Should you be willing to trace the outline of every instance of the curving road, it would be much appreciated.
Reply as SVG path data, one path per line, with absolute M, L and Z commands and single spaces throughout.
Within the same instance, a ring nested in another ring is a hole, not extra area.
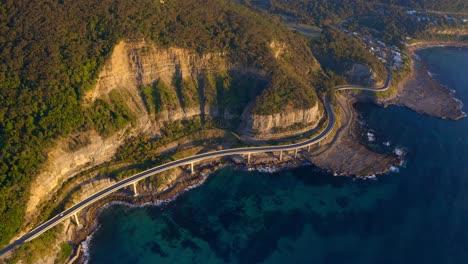
M 0 256 L 25 243 L 37 237 L 86 207 L 114 192 L 146 178 L 173 168 L 194 163 L 203 160 L 222 157 L 236 155 L 248 155 L 258 153 L 287 151 L 292 150 L 297 150 L 318 143 L 327 137 L 332 131 L 335 125 L 335 116 L 328 98 L 324 98 L 324 103 L 328 117 L 328 123 L 324 130 L 314 137 L 302 142 L 285 145 L 241 148 L 227 149 L 200 154 L 170 162 L 139 173 L 120 181 L 109 187 L 101 191 L 96 193 L 77 204 L 50 219 L 32 230 L 5 248 L 0 251 Z M 353 85 L 338 86 L 333 89 L 336 91 L 349 90 L 353 89 L 357 90 L 380 91 L 388 90 L 391 77 L 391 72 L 387 68 L 388 76 L 384 85 L 380 88 L 364 87 Z
M 352 90 L 358 90 L 371 91 L 376 92 L 388 90 L 391 79 L 392 75 L 391 76 L 391 72 L 387 67 L 387 78 L 383 86 L 381 87 L 373 87 L 375 88 L 369 87 L 364 87 L 357 85 L 347 85 L 337 86 L 333 88 L 335 91 Z

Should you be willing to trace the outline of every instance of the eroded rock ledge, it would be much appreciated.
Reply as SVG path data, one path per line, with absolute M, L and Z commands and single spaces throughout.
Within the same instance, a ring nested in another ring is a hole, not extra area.
M 261 70 L 231 63 L 226 54 L 220 53 L 199 54 L 188 50 L 177 48 L 161 48 L 151 43 L 143 41 L 121 42 L 116 45 L 110 58 L 100 73 L 95 87 L 84 96 L 83 107 L 91 107 L 96 100 L 103 100 L 112 104 L 112 94 L 116 94 L 122 98 L 136 120 L 130 125 L 112 135 L 105 137 L 93 130 L 81 132 L 56 141 L 56 147 L 50 150 L 47 163 L 43 165 L 41 172 L 31 185 L 31 195 L 27 206 L 26 221 L 34 218 L 39 204 L 53 193 L 61 183 L 81 172 L 111 160 L 120 146 L 129 138 L 143 134 L 158 137 L 167 124 L 184 120 L 216 118 L 235 123 L 246 119 L 241 123 L 248 124 L 247 131 L 255 131 L 258 135 L 269 136 L 274 135 L 277 130 L 303 133 L 294 125 L 301 124 L 302 128 L 313 129 L 318 125 L 323 115 L 318 103 L 309 109 L 290 109 L 284 112 L 266 116 L 254 115 L 249 111 L 245 111 L 242 115 L 218 103 L 216 95 L 211 94 L 208 90 L 202 92 L 200 79 L 212 74 L 215 78 L 224 76 L 233 71 L 266 81 L 269 77 Z M 154 85 L 156 83 L 163 83 L 174 100 L 171 104 L 162 106 L 161 110 L 150 109 L 143 94 L 143 87 Z M 84 144 L 77 149 L 71 150 L 68 146 L 70 139 L 86 139 Z M 271 51 L 276 58 L 280 57 L 285 45 L 274 42 Z M 191 84 L 196 89 L 179 91 L 174 83 L 179 81 Z
M 431 77 L 429 73 L 429 66 L 414 53 L 418 50 L 435 46 L 445 45 L 450 46 L 463 46 L 467 47 L 468 43 L 450 42 L 424 42 L 407 47 L 411 58 L 411 74 L 404 80 L 398 84 L 396 97 L 377 102 L 385 106 L 390 105 L 400 105 L 405 106 L 419 113 L 425 114 L 440 118 L 445 118 L 455 120 L 462 118 L 466 115 L 462 110 L 462 102 L 456 99 L 450 91 L 436 80 Z

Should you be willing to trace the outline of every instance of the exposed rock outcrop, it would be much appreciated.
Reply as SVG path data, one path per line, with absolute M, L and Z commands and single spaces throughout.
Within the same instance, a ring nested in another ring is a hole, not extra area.
M 176 76 L 184 78 L 196 78 L 199 74 L 209 72 L 225 72 L 229 66 L 224 54 L 211 54 L 199 55 L 189 51 L 175 48 L 159 49 L 155 46 L 144 41 L 138 42 L 122 42 L 115 46 L 112 56 L 105 65 L 98 78 L 96 87 L 85 95 L 84 105 L 89 105 L 96 99 L 109 100 L 110 91 L 115 91 L 122 95 L 128 107 L 137 118 L 134 126 L 126 128 L 109 137 L 103 138 L 94 130 L 86 132 L 88 140 L 86 145 L 74 151 L 69 151 L 67 147 L 67 139 L 59 140 L 56 147 L 49 154 L 49 160 L 43 167 L 42 171 L 32 184 L 30 199 L 27 208 L 27 219 L 33 214 L 38 205 L 57 185 L 80 172 L 109 160 L 114 156 L 119 146 L 129 137 L 144 133 L 159 135 L 162 126 L 166 122 L 189 119 L 204 113 L 215 116 L 219 115 L 217 109 L 207 105 L 202 108 L 198 106 L 165 110 L 155 114 L 150 114 L 143 100 L 141 89 L 142 85 L 150 85 L 159 79 L 170 84 Z
M 86 101 L 93 101 L 98 98 L 105 98 L 113 90 L 126 90 L 130 96 L 126 101 L 130 108 L 137 116 L 148 115 L 142 96 L 141 87 L 147 85 L 152 85 L 158 81 L 162 82 L 169 86 L 172 86 L 175 78 L 196 80 L 204 74 L 213 73 L 225 73 L 229 69 L 230 65 L 225 55 L 221 53 L 216 54 L 210 53 L 202 55 L 186 50 L 177 48 L 162 49 L 144 41 L 137 42 L 122 42 L 115 47 L 111 58 L 99 76 L 96 88 L 89 92 L 86 96 Z M 201 109 L 187 108 L 183 105 L 179 105 L 179 109 L 172 109 L 166 112 L 161 112 L 157 117 L 157 122 L 162 122 L 186 119 L 200 114 L 206 110 L 209 113 L 218 114 L 209 107 Z
M 249 115 L 247 122 L 249 128 L 256 133 L 256 136 L 261 138 L 270 136 L 279 130 L 283 130 L 295 125 L 298 125 L 302 127 L 306 127 L 313 128 L 317 126 L 324 114 L 319 110 L 318 103 L 311 108 L 300 110 L 293 110 L 285 112 L 269 115 Z
M 168 122 L 204 117 L 209 118 L 215 117 L 227 120 L 240 120 L 240 114 L 219 103 L 218 80 L 211 80 L 220 76 L 226 76 L 233 71 L 262 79 L 268 79 L 265 73 L 250 66 L 232 64 L 227 55 L 222 53 L 212 53 L 202 54 L 179 48 L 161 48 L 145 41 L 123 42 L 116 45 L 110 58 L 100 73 L 95 87 L 84 96 L 84 107 L 91 107 L 97 99 L 107 101 L 112 104 L 111 94 L 116 93 L 124 100 L 126 105 L 136 119 L 132 124 L 108 137 L 102 137 L 94 130 L 83 132 L 88 141 L 77 149 L 67 148 L 69 139 L 58 140 L 57 145 L 49 154 L 48 162 L 43 165 L 42 171 L 32 184 L 30 199 L 27 208 L 26 218 L 31 219 L 36 212 L 37 205 L 48 196 L 62 182 L 82 171 L 111 160 L 120 146 L 130 137 L 142 134 L 157 136 Z M 312 128 L 316 126 L 323 115 L 317 105 L 309 109 L 292 109 L 286 112 L 263 116 L 253 115 L 247 111 L 245 117 L 250 130 L 254 130 L 263 135 L 272 134 L 277 129 L 283 129 L 298 124 Z M 163 105 L 159 108 L 151 107 L 143 91 L 144 87 L 154 88 L 157 83 L 164 84 L 164 97 L 172 99 L 170 106 Z M 271 50 L 277 58 L 286 51 L 286 44 L 271 42 Z M 213 81 L 209 89 L 202 82 Z
M 351 68 L 345 73 L 349 81 L 352 83 L 358 84 L 371 87 L 375 85 L 377 77 L 376 76 L 372 69 L 368 66 L 363 64 L 358 63 L 354 63 Z

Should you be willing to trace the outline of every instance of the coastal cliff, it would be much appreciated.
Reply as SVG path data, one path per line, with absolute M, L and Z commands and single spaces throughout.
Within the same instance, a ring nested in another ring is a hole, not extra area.
M 281 134 L 290 127 L 296 125 L 300 128 L 305 128 L 312 129 L 316 127 L 324 115 L 323 111 L 319 107 L 317 102 L 313 107 L 306 109 L 294 110 L 268 115 L 248 115 L 246 122 L 248 127 L 253 131 L 258 138 L 266 138 L 273 137 L 277 134 Z M 275 134 L 270 132 L 275 131 Z M 294 134 L 293 130 L 292 134 Z
M 242 124 L 242 131 L 260 138 L 297 134 L 315 128 L 324 116 L 323 109 L 318 100 L 310 107 L 303 109 L 297 109 L 288 105 L 280 112 L 262 115 L 253 113 L 252 107 L 246 105 L 255 106 L 256 100 L 263 90 L 268 89 L 270 76 L 264 70 L 232 62 L 227 54 L 221 52 L 200 54 L 186 49 L 158 47 L 152 43 L 143 40 L 130 42 L 123 41 L 116 45 L 111 56 L 101 71 L 94 87 L 85 94 L 82 104 L 85 109 L 93 109 L 100 103 L 107 104 L 111 107 L 119 105 L 132 119 L 119 129 L 109 130 L 105 133 L 98 129 L 94 128 L 57 140 L 56 145 L 48 154 L 49 158 L 32 185 L 30 198 L 27 207 L 26 219 L 32 219 L 36 213 L 40 202 L 45 200 L 60 184 L 78 173 L 109 161 L 114 157 L 118 149 L 130 138 L 145 135 L 152 137 L 163 137 L 165 129 L 173 123 L 190 120 L 202 122 L 208 119 L 216 119 L 235 128 Z M 287 47 L 273 42 L 270 46 L 275 60 L 280 60 Z M 111 114 L 115 114 L 117 108 L 110 110 Z

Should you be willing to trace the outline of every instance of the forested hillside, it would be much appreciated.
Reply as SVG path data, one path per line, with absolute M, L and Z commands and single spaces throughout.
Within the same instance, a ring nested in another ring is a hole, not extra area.
M 332 0 L 325 1 L 315 0 L 260 0 L 256 1 L 246 0 L 241 1 L 249 6 L 265 9 L 272 13 L 291 19 L 299 23 L 309 24 L 320 27 L 324 25 L 329 25 L 359 18 L 374 20 L 373 24 L 378 25 L 379 29 L 386 35 L 384 40 L 389 43 L 397 45 L 407 36 L 418 38 L 431 39 L 446 39 L 448 36 L 433 34 L 434 30 L 443 30 L 447 28 L 454 28 L 466 27 L 466 23 L 462 21 L 468 13 L 468 1 L 458 0 L 447 0 L 443 1 L 429 0 Z M 457 14 L 457 17 L 444 16 L 446 12 Z M 419 16 L 414 16 L 414 11 L 419 12 Z
M 285 28 L 279 17 L 273 17 L 264 12 L 256 12 L 233 1 L 219 0 L 171 0 L 167 1 L 145 0 L 7 0 L 0 2 L 0 245 L 6 244 L 22 227 L 32 179 L 37 175 L 47 158 L 47 149 L 53 147 L 55 139 L 66 136 L 73 132 L 95 130 L 102 136 L 108 136 L 136 119 L 126 107 L 121 95 L 109 93 L 112 104 L 103 100 L 97 100 L 87 107 L 83 107 L 83 98 L 96 84 L 97 78 L 117 43 L 145 41 L 162 49 L 181 48 L 201 56 L 208 53 L 224 54 L 231 66 L 245 71 L 256 70 L 266 76 L 261 86 L 252 88 L 250 80 L 231 71 L 223 77 L 223 86 L 208 75 L 204 77 L 205 85 L 214 90 L 221 87 L 223 91 L 215 95 L 221 99 L 218 103 L 241 112 L 251 102 L 253 114 L 263 115 L 310 107 L 318 102 L 316 89 L 333 86 L 333 81 L 322 72 L 311 50 L 309 40 Z M 404 10 L 398 10 L 402 6 L 463 12 L 467 10 L 466 1 L 411 0 L 407 1 L 327 0 L 278 0 L 250 1 L 246 0 L 241 2 L 259 4 L 277 14 L 293 16 L 298 21 L 322 26 L 334 24 L 348 17 L 366 14 L 371 11 L 370 3 L 387 4 L 398 6 L 388 11 L 383 24 L 373 21 L 369 27 L 378 28 L 382 26 L 390 42 L 400 43 L 402 34 L 418 32 L 427 29 L 413 27 L 413 21 L 403 19 Z M 369 64 L 380 74 L 383 68 L 357 43 L 352 43 L 341 33 L 332 28 L 324 27 L 323 35 L 312 46 L 326 69 L 340 73 L 354 61 Z M 170 102 L 163 106 L 163 102 L 177 99 L 161 96 L 165 88 L 161 83 L 141 88 L 149 110 L 154 113 L 171 107 Z M 176 88 L 189 87 L 195 92 L 197 88 L 176 78 L 172 82 Z M 349 43 L 355 45 L 358 49 L 347 49 Z
M 244 3 L 253 5 L 280 14 L 294 15 L 303 22 L 315 23 L 317 25 L 328 23 L 348 17 L 367 14 L 371 10 L 377 6 L 384 6 L 386 9 L 391 8 L 412 8 L 420 10 L 441 11 L 445 11 L 461 13 L 468 13 L 468 5 L 467 1 L 461 0 L 444 0 L 440 1 L 436 0 L 329 0 L 325 1 L 319 0 L 260 0 L 256 1 L 248 0 L 243 0 Z
M 315 55 L 316 53 L 318 59 L 325 70 L 329 70 L 339 74 L 344 75 L 346 71 L 350 69 L 354 63 L 358 63 L 370 66 L 375 72 L 377 79 L 382 80 L 386 79 L 386 71 L 384 65 L 378 61 L 376 57 L 368 51 L 364 45 L 356 39 L 348 36 L 344 33 L 332 27 L 325 26 L 320 37 L 312 42 L 312 48 Z
M 441 11 L 464 12 L 468 12 L 468 2 L 464 0 L 380 0 L 380 2 L 393 5 L 405 6 L 406 7 L 421 9 L 435 11 Z
M 340 25 L 347 22 L 350 30 L 354 31 L 360 28 L 366 27 L 371 30 L 364 34 L 372 34 L 389 44 L 400 46 L 406 41 L 406 37 L 423 39 L 464 41 L 466 38 L 464 34 L 444 34 L 446 29 L 461 29 L 465 32 L 467 25 L 465 21 L 468 11 L 468 1 L 457 0 L 453 1 L 415 0 L 406 1 L 395 0 L 331 0 L 327 1 L 311 0 L 263 0 L 255 1 L 243 0 L 246 5 L 264 9 L 282 17 L 286 20 L 321 27 L 329 25 Z
M 97 76 L 118 41 L 146 39 L 163 48 L 176 47 L 187 49 L 198 53 L 215 52 L 227 54 L 231 64 L 261 70 L 272 78 L 265 91 L 258 91 L 257 106 L 253 109 L 258 113 L 281 111 L 282 107 L 308 107 L 318 100 L 315 91 L 311 86 L 319 69 L 305 39 L 285 29 L 278 20 L 267 18 L 239 5 L 219 0 L 207 0 L 202 2 L 194 0 L 161 1 L 145 0 L 38 0 L 8 0 L 0 3 L 0 191 L 0 245 L 6 244 L 13 235 L 17 234 L 22 224 L 31 181 L 40 169 L 40 165 L 47 160 L 46 150 L 53 145 L 54 139 L 72 132 L 88 130 L 93 128 L 105 134 L 108 129 L 105 124 L 112 123 L 115 129 L 131 121 L 132 117 L 118 104 L 110 105 L 98 101 L 90 110 L 81 106 L 84 94 L 95 85 Z M 281 49 L 275 55 L 276 42 Z M 248 89 L 239 84 L 235 89 Z

